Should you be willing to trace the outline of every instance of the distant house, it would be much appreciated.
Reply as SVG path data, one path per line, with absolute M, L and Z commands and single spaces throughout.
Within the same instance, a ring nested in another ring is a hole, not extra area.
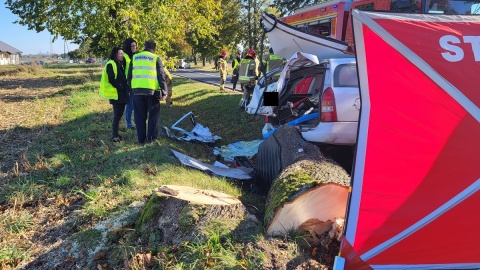
M 23 52 L 1 41 L 0 42 L 0 65 L 16 64 L 20 64 L 20 54 Z

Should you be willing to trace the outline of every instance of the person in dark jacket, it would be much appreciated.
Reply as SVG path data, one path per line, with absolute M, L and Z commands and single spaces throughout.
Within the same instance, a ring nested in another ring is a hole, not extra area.
M 231 81 L 233 85 L 233 91 L 237 90 L 236 89 L 236 85 L 238 80 L 239 75 L 239 71 L 238 71 L 241 59 L 241 53 L 242 52 L 238 51 L 236 57 L 232 62 L 233 75 L 232 76 Z
M 167 87 L 163 64 L 159 57 L 155 54 L 156 44 L 153 40 L 145 41 L 144 51 L 134 54 L 129 72 L 128 79 L 131 83 L 132 91 L 134 95 L 134 118 L 136 126 L 138 143 L 142 145 L 148 142 L 152 142 L 157 139 L 159 128 L 160 100 L 166 100 L 167 92 Z
M 127 38 L 124 42 L 123 44 L 124 60 L 123 60 L 125 68 L 125 77 L 129 76 L 128 75 L 129 69 L 133 55 L 137 52 L 137 42 L 132 38 Z M 132 114 L 134 110 L 133 99 L 133 95 L 130 95 L 130 97 L 129 101 L 126 105 L 125 112 L 125 117 L 127 129 L 132 130 L 136 129 L 135 128 L 132 123 Z M 131 89 L 129 85 L 129 90 Z
M 129 95 L 123 61 L 124 56 L 123 51 L 120 47 L 114 47 L 111 52 L 109 59 L 105 65 L 100 84 L 100 95 L 108 99 L 113 108 L 112 129 L 112 142 L 120 142 L 121 138 L 119 134 L 119 123 L 124 112 L 125 106 L 129 99 Z

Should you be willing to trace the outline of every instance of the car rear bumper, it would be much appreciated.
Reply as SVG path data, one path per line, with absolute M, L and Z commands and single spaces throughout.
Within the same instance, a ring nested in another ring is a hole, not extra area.
M 335 145 L 354 145 L 356 142 L 358 123 L 356 122 L 324 122 L 313 128 L 300 128 L 301 135 L 306 141 L 319 143 L 323 143 Z M 278 127 L 273 125 L 270 123 L 266 123 L 262 130 L 262 134 L 264 137 L 270 135 L 267 133 L 270 133 Z
M 313 128 L 305 128 L 300 130 L 303 138 L 308 141 L 313 142 L 324 143 L 338 145 L 355 145 L 357 137 L 358 122 L 323 122 Z

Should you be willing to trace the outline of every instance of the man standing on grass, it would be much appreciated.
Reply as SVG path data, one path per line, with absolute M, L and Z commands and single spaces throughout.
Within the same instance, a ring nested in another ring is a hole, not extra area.
M 133 56 L 129 77 L 131 80 L 132 91 L 134 95 L 134 118 L 137 131 L 137 137 L 139 145 L 143 145 L 148 142 L 152 142 L 157 139 L 159 123 L 160 101 L 165 100 L 167 93 L 167 88 L 163 65 L 159 57 L 155 54 L 156 44 L 153 40 L 145 41 L 144 51 L 138 53 Z
M 124 41 L 123 47 L 124 57 L 125 72 L 125 76 L 128 77 L 128 73 L 130 69 L 131 60 L 133 56 L 136 53 L 137 49 L 137 42 L 133 38 L 129 38 Z M 134 110 L 133 99 L 133 94 L 129 93 L 130 98 L 125 108 L 125 117 L 127 129 L 131 130 L 135 129 L 132 123 L 132 114 Z M 129 92 L 131 87 L 129 84 Z

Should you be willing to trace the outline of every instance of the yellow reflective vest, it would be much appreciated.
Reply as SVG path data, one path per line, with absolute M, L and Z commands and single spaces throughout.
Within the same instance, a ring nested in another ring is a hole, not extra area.
M 129 77 L 128 76 L 128 74 L 130 66 L 131 60 L 128 54 L 124 53 L 123 56 L 124 54 L 125 63 L 126 61 L 125 70 L 125 78 Z
M 234 69 L 238 67 L 240 63 L 236 57 L 233 61 L 233 67 L 232 68 Z
M 239 72 L 239 78 L 238 80 L 241 84 L 253 86 L 254 85 L 256 80 L 259 75 L 259 66 L 260 62 L 257 58 L 253 59 L 247 59 L 245 58 L 240 61 Z
M 99 95 L 107 99 L 111 99 L 118 100 L 118 94 L 117 89 L 108 81 L 107 67 L 109 64 L 112 65 L 114 71 L 115 79 L 117 78 L 117 68 L 116 64 L 113 60 L 109 60 L 105 65 L 102 75 L 100 85 L 100 90 Z
M 283 66 L 285 62 L 283 58 L 279 56 L 271 54 L 270 54 L 266 62 L 266 72 L 268 72 L 276 68 Z
M 153 94 L 157 89 L 159 92 L 159 83 L 157 77 L 156 65 L 158 58 L 158 56 L 148 51 L 144 51 L 134 55 L 132 61 L 132 75 L 131 86 L 135 94 L 135 90 L 139 90 L 144 93 L 149 92 L 149 94 Z

